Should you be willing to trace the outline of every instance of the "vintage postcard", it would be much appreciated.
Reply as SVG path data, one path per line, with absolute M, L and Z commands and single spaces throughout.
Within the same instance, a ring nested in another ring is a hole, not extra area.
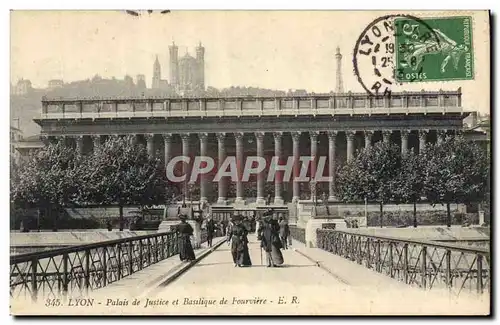
M 169 10 L 43 11 L 13 10 L 10 15 L 10 151 L 10 312 L 17 315 L 490 315 L 492 287 L 490 232 L 490 13 L 486 11 L 184 11 Z

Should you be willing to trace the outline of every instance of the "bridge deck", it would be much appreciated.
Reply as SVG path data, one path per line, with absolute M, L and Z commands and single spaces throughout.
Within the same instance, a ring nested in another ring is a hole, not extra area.
M 259 244 L 255 236 L 251 235 L 249 247 L 253 266 L 246 268 L 234 268 L 229 247 L 225 243 L 173 282 L 165 286 L 160 286 L 143 294 L 141 300 L 148 298 L 151 302 L 157 299 L 170 300 L 179 299 L 179 306 L 152 306 L 148 307 L 152 313 L 193 314 L 323 314 L 364 314 L 376 312 L 382 314 L 416 314 L 424 310 L 428 313 L 475 313 L 481 306 L 486 313 L 487 304 L 480 304 L 476 301 L 463 299 L 459 308 L 456 302 L 451 303 L 447 295 L 443 293 L 427 292 L 411 287 L 337 256 L 316 248 L 307 248 L 299 242 L 293 242 L 293 249 L 283 250 L 285 265 L 277 268 L 268 268 L 261 264 Z M 215 300 L 217 305 L 204 305 L 205 301 Z M 220 305 L 221 298 L 227 299 L 227 304 Z M 261 303 L 257 306 L 253 303 L 255 298 Z M 267 299 L 266 303 L 262 303 L 260 299 Z M 201 305 L 195 304 L 201 300 Z

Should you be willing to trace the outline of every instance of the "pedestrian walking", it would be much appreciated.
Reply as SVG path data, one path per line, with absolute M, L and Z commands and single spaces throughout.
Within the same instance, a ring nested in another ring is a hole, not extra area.
M 184 215 L 178 215 L 182 222 L 176 227 L 178 234 L 178 242 L 180 261 L 190 261 L 195 260 L 195 256 L 193 248 L 191 242 L 191 237 L 194 231 L 191 225 L 186 221 L 188 216 Z
M 286 218 L 281 218 L 280 222 L 279 220 L 280 231 L 279 229 L 280 235 L 280 237 L 282 244 L 283 249 L 288 249 L 288 242 L 287 240 L 290 233 L 288 222 Z
M 234 224 L 232 220 L 235 217 L 233 216 L 231 220 L 228 221 L 226 228 L 226 235 L 228 246 L 230 245 L 231 241 L 231 237 L 230 235 L 232 231 Z
M 221 235 L 224 236 L 226 236 L 226 225 L 224 221 L 225 220 L 221 220 L 219 223 L 219 227 L 221 231 Z
M 283 256 L 280 249 L 282 248 L 282 243 L 279 237 L 279 233 L 280 227 L 278 221 L 270 215 L 266 213 L 264 217 L 264 221 L 263 226 L 261 232 L 261 246 L 266 252 L 267 267 L 275 267 L 283 264 L 284 262 Z
M 251 266 L 252 264 L 249 253 L 248 246 L 248 232 L 246 228 L 242 223 L 242 216 L 237 215 L 233 217 L 233 222 L 234 224 L 230 233 L 229 234 L 229 239 L 231 242 L 231 252 L 235 268 L 236 267 L 240 267 Z
M 214 235 L 216 228 L 215 222 L 213 220 L 210 214 L 206 216 L 208 217 L 207 218 L 206 221 L 205 226 L 207 233 L 207 239 L 208 247 L 212 247 L 212 243 Z

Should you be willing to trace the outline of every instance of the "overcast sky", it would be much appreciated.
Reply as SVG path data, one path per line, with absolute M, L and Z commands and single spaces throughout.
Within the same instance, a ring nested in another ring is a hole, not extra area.
M 122 79 L 127 74 L 135 78 L 136 74 L 145 74 L 147 86 L 151 87 L 152 67 L 157 54 L 162 68 L 162 79 L 168 79 L 168 46 L 174 41 L 179 47 L 179 56 L 185 55 L 187 49 L 194 56 L 194 48 L 201 41 L 205 48 L 205 85 L 220 88 L 232 86 L 254 86 L 273 89 L 303 89 L 316 92 L 328 92 L 335 89 L 335 48 L 339 46 L 343 55 L 342 68 L 345 91 L 361 92 L 362 88 L 354 76 L 352 60 L 352 53 L 357 39 L 367 24 L 386 12 L 297 11 L 293 12 L 261 11 L 212 11 L 206 12 L 192 11 L 174 12 L 164 15 L 158 13 L 136 17 L 121 12 L 101 11 L 76 12 L 72 11 L 16 11 L 11 14 L 11 82 L 15 83 L 20 78 L 30 79 L 36 88 L 45 87 L 49 79 L 62 79 L 66 82 L 90 78 L 95 74 Z M 486 12 L 457 13 L 473 16 L 473 32 L 475 71 L 475 80 L 438 83 L 418 83 L 407 86 L 407 90 L 455 90 L 462 86 L 463 96 L 463 106 L 468 110 L 489 111 L 489 28 Z M 424 16 L 433 15 L 425 11 Z

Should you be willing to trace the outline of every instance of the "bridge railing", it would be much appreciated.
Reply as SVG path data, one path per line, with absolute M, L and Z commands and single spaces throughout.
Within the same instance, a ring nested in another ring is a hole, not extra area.
M 490 265 L 490 253 L 487 249 L 458 246 L 429 241 L 413 240 L 407 240 L 391 237 L 360 234 L 353 231 L 343 230 L 333 230 L 317 229 L 317 247 L 338 255 L 410 285 L 417 286 L 424 289 L 447 289 L 451 294 L 458 296 L 464 292 L 483 294 L 490 292 L 491 280 Z
M 12 298 L 30 297 L 34 300 L 41 298 L 54 298 L 71 294 L 87 294 L 89 291 L 104 287 L 134 273 L 171 256 L 178 254 L 178 235 L 174 231 L 133 237 L 47 251 L 10 256 L 10 294 Z

